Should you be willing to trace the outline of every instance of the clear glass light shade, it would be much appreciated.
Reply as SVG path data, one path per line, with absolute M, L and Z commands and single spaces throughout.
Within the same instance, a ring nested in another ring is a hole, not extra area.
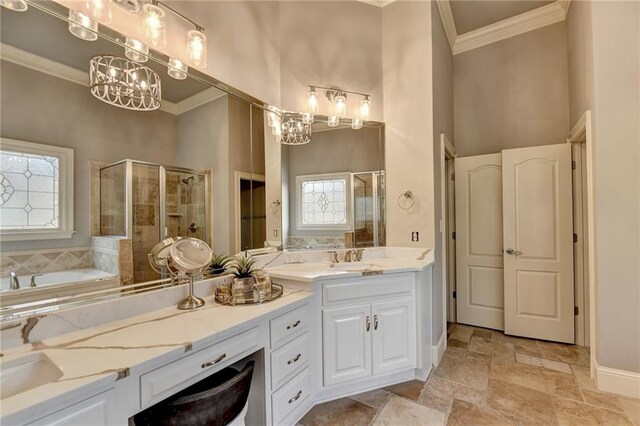
M 125 53 L 126 57 L 134 61 L 141 63 L 147 62 L 148 59 L 149 47 L 140 41 L 129 37 L 127 37 L 125 43 Z
M 168 75 L 177 80 L 182 80 L 186 79 L 187 75 L 188 67 L 185 63 L 178 59 L 174 58 L 170 58 L 168 68 Z
M 353 118 L 351 124 L 352 129 L 357 130 L 361 129 L 363 126 L 363 120 L 358 118 Z
M 304 112 L 306 113 L 301 113 L 301 121 L 305 124 L 312 124 L 314 121 L 314 114 L 309 112 Z
M 79 11 L 69 10 L 68 20 L 69 19 L 68 29 L 74 36 L 87 41 L 93 41 L 97 40 L 98 23 Z
M 287 145 L 301 145 L 309 143 L 311 140 L 311 125 L 303 123 L 298 115 L 294 114 L 289 114 L 283 118 L 282 128 L 282 132 L 280 140 L 281 143 Z
M 110 23 L 112 19 L 112 0 L 86 0 L 84 7 L 84 13 L 90 18 L 96 21 L 104 23 Z
M 327 123 L 329 127 L 336 127 L 340 124 L 340 120 L 338 116 L 332 115 L 333 116 L 328 116 L 328 118 Z
M 308 93 L 307 104 L 307 112 L 311 114 L 311 115 L 316 114 L 318 113 L 319 107 L 317 95 L 315 88 L 311 88 Z
M 270 128 L 272 128 L 276 125 L 276 121 L 278 117 L 276 113 L 271 111 L 267 113 L 267 123 Z
M 198 68 L 205 68 L 207 65 L 207 37 L 200 31 L 196 30 L 192 30 L 187 33 L 187 47 L 189 56 L 188 61 L 189 65 Z
M 144 20 L 144 25 L 145 35 L 148 39 L 151 45 L 156 48 L 162 48 L 166 46 L 166 28 L 165 11 L 158 6 L 153 4 L 146 4 L 143 6 Z
M 369 120 L 370 112 L 370 101 L 368 97 L 365 98 L 365 99 L 361 101 L 360 106 L 360 119 L 363 121 L 367 121 Z
M 23 0 L 0 0 L 0 6 L 1 6 L 14 11 L 21 12 L 27 11 L 28 7 L 27 3 Z
M 339 94 L 334 97 L 334 115 L 338 117 L 338 118 L 342 118 L 345 116 L 346 110 L 346 97 L 343 95 Z

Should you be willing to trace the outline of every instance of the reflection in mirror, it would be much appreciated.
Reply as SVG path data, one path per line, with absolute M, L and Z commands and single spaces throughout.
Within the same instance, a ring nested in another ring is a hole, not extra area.
M 143 64 L 160 76 L 162 91 L 161 107 L 154 111 L 134 111 L 107 104 L 92 95 L 89 88 L 89 61 L 97 54 L 125 58 L 124 46 L 101 37 L 93 41 L 81 40 L 70 33 L 66 22 L 36 7 L 29 7 L 27 12 L 20 13 L 4 10 L 0 13 L 1 69 L 0 129 L 2 138 L 73 149 L 74 168 L 73 188 L 73 235 L 67 239 L 20 238 L 2 241 L 0 268 L 2 279 L 1 306 L 40 300 L 73 297 L 80 293 L 111 288 L 115 294 L 124 294 L 123 286 L 162 278 L 148 264 L 148 253 L 162 238 L 180 236 L 198 238 L 208 243 L 216 253 L 234 254 L 241 250 L 264 246 L 265 238 L 265 212 L 264 127 L 262 110 L 207 83 L 202 77 L 177 80 L 168 75 L 166 65 L 151 58 Z M 0 229 L 12 212 L 22 209 L 21 217 L 37 219 L 28 200 L 38 197 L 37 187 L 28 185 L 26 176 L 36 175 L 35 170 L 13 170 L 11 165 L 16 156 L 2 154 L 0 174 L 15 183 L 11 197 L 3 190 Z M 65 194 L 53 190 L 50 204 L 65 204 Z
M 385 221 L 384 142 L 384 129 L 383 125 L 363 127 L 357 131 L 345 126 L 329 127 L 325 123 L 317 121 L 313 124 L 311 142 L 303 145 L 281 145 L 282 177 L 282 226 L 284 247 L 288 249 L 306 249 L 380 246 L 385 244 L 386 236 Z

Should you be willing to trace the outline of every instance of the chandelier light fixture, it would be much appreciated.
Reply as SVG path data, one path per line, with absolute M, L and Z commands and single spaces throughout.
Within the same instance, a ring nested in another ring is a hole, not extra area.
M 98 27 L 98 23 L 79 11 L 71 10 L 70 8 L 68 16 L 69 23 L 68 24 L 68 29 L 70 33 L 79 38 L 86 41 L 95 41 L 98 37 L 97 33 Z
M 351 127 L 355 130 L 361 129 L 369 119 L 371 106 L 370 95 L 362 93 L 345 90 L 335 87 L 309 86 L 309 91 L 307 95 L 307 111 L 301 114 L 303 123 L 311 124 L 314 120 L 314 114 L 317 114 L 319 107 L 317 95 L 317 89 L 324 89 L 326 96 L 331 103 L 332 108 L 327 120 L 328 127 L 336 127 L 340 125 L 340 120 L 346 117 L 348 107 L 347 98 L 348 94 L 354 95 L 362 97 L 356 117 L 351 118 Z
M 309 143 L 311 140 L 311 133 L 312 135 L 311 125 L 303 122 L 301 114 L 286 113 L 282 119 L 282 127 L 281 131 L 280 142 L 285 145 L 301 145 Z
M 90 83 L 90 90 L 93 96 L 102 101 L 115 106 L 127 109 L 145 111 L 151 111 L 159 108 L 161 100 L 161 81 L 159 76 L 151 69 L 136 62 L 110 55 L 100 55 L 91 58 L 89 71 Z

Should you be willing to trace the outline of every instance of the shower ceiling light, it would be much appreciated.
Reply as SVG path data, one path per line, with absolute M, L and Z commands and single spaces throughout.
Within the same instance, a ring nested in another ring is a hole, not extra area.
M 147 62 L 148 58 L 149 51 L 149 47 L 138 40 L 133 38 L 127 37 L 125 43 L 125 53 L 126 57 L 136 62 L 143 63 Z
M 70 9 L 68 17 L 69 21 L 68 26 L 69 31 L 75 36 L 86 41 L 95 41 L 98 37 L 97 33 L 98 27 L 98 23 L 92 20 L 87 16 L 81 12 Z
M 23 0 L 0 0 L 0 6 L 1 6 L 14 11 L 21 12 L 27 11 L 28 7 L 27 3 Z
M 161 81 L 159 76 L 148 67 L 132 61 L 109 55 L 102 55 L 91 58 L 89 74 L 90 80 L 90 92 L 97 98 L 109 104 L 126 109 L 146 111 L 156 110 L 160 107 L 161 95 Z
M 303 123 L 300 114 L 285 114 L 282 120 L 282 133 L 280 137 L 280 142 L 285 145 L 301 145 L 309 143 L 311 140 L 311 125 Z

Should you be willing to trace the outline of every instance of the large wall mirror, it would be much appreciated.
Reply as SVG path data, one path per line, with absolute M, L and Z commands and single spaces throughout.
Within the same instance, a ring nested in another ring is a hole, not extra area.
M 22 13 L 2 9 L 0 38 L 1 94 L 0 115 L 2 202 L 0 207 L 2 238 L 2 306 L 101 289 L 108 283 L 116 287 L 161 279 L 149 265 L 147 254 L 164 237 L 193 236 L 208 242 L 216 253 L 232 254 L 264 246 L 266 238 L 265 143 L 262 105 L 256 100 L 250 102 L 215 87 L 204 74 L 191 72 L 176 79 L 168 75 L 166 58 L 152 50 L 147 61 L 137 57 L 137 62 L 155 72 L 161 83 L 161 108 L 150 112 L 115 107 L 91 95 L 89 84 L 90 59 L 97 55 L 112 55 L 125 61 L 124 37 L 101 27 L 100 35 L 88 42 L 70 33 L 64 7 L 51 2 L 41 2 Z M 67 194 L 60 191 L 62 177 L 53 158 L 42 154 L 37 148 L 58 147 L 72 151 L 73 181 Z M 35 235 L 40 228 L 56 227 L 61 216 L 74 217 L 71 238 L 51 239 L 8 237 L 8 233 L 28 229 Z M 8 276 L 12 272 L 18 275 L 22 288 L 14 290 Z M 82 284 L 72 292 L 63 292 L 71 280 Z M 61 208 L 68 197 L 74 197 L 69 212 Z M 102 287 L 91 284 L 100 280 Z

